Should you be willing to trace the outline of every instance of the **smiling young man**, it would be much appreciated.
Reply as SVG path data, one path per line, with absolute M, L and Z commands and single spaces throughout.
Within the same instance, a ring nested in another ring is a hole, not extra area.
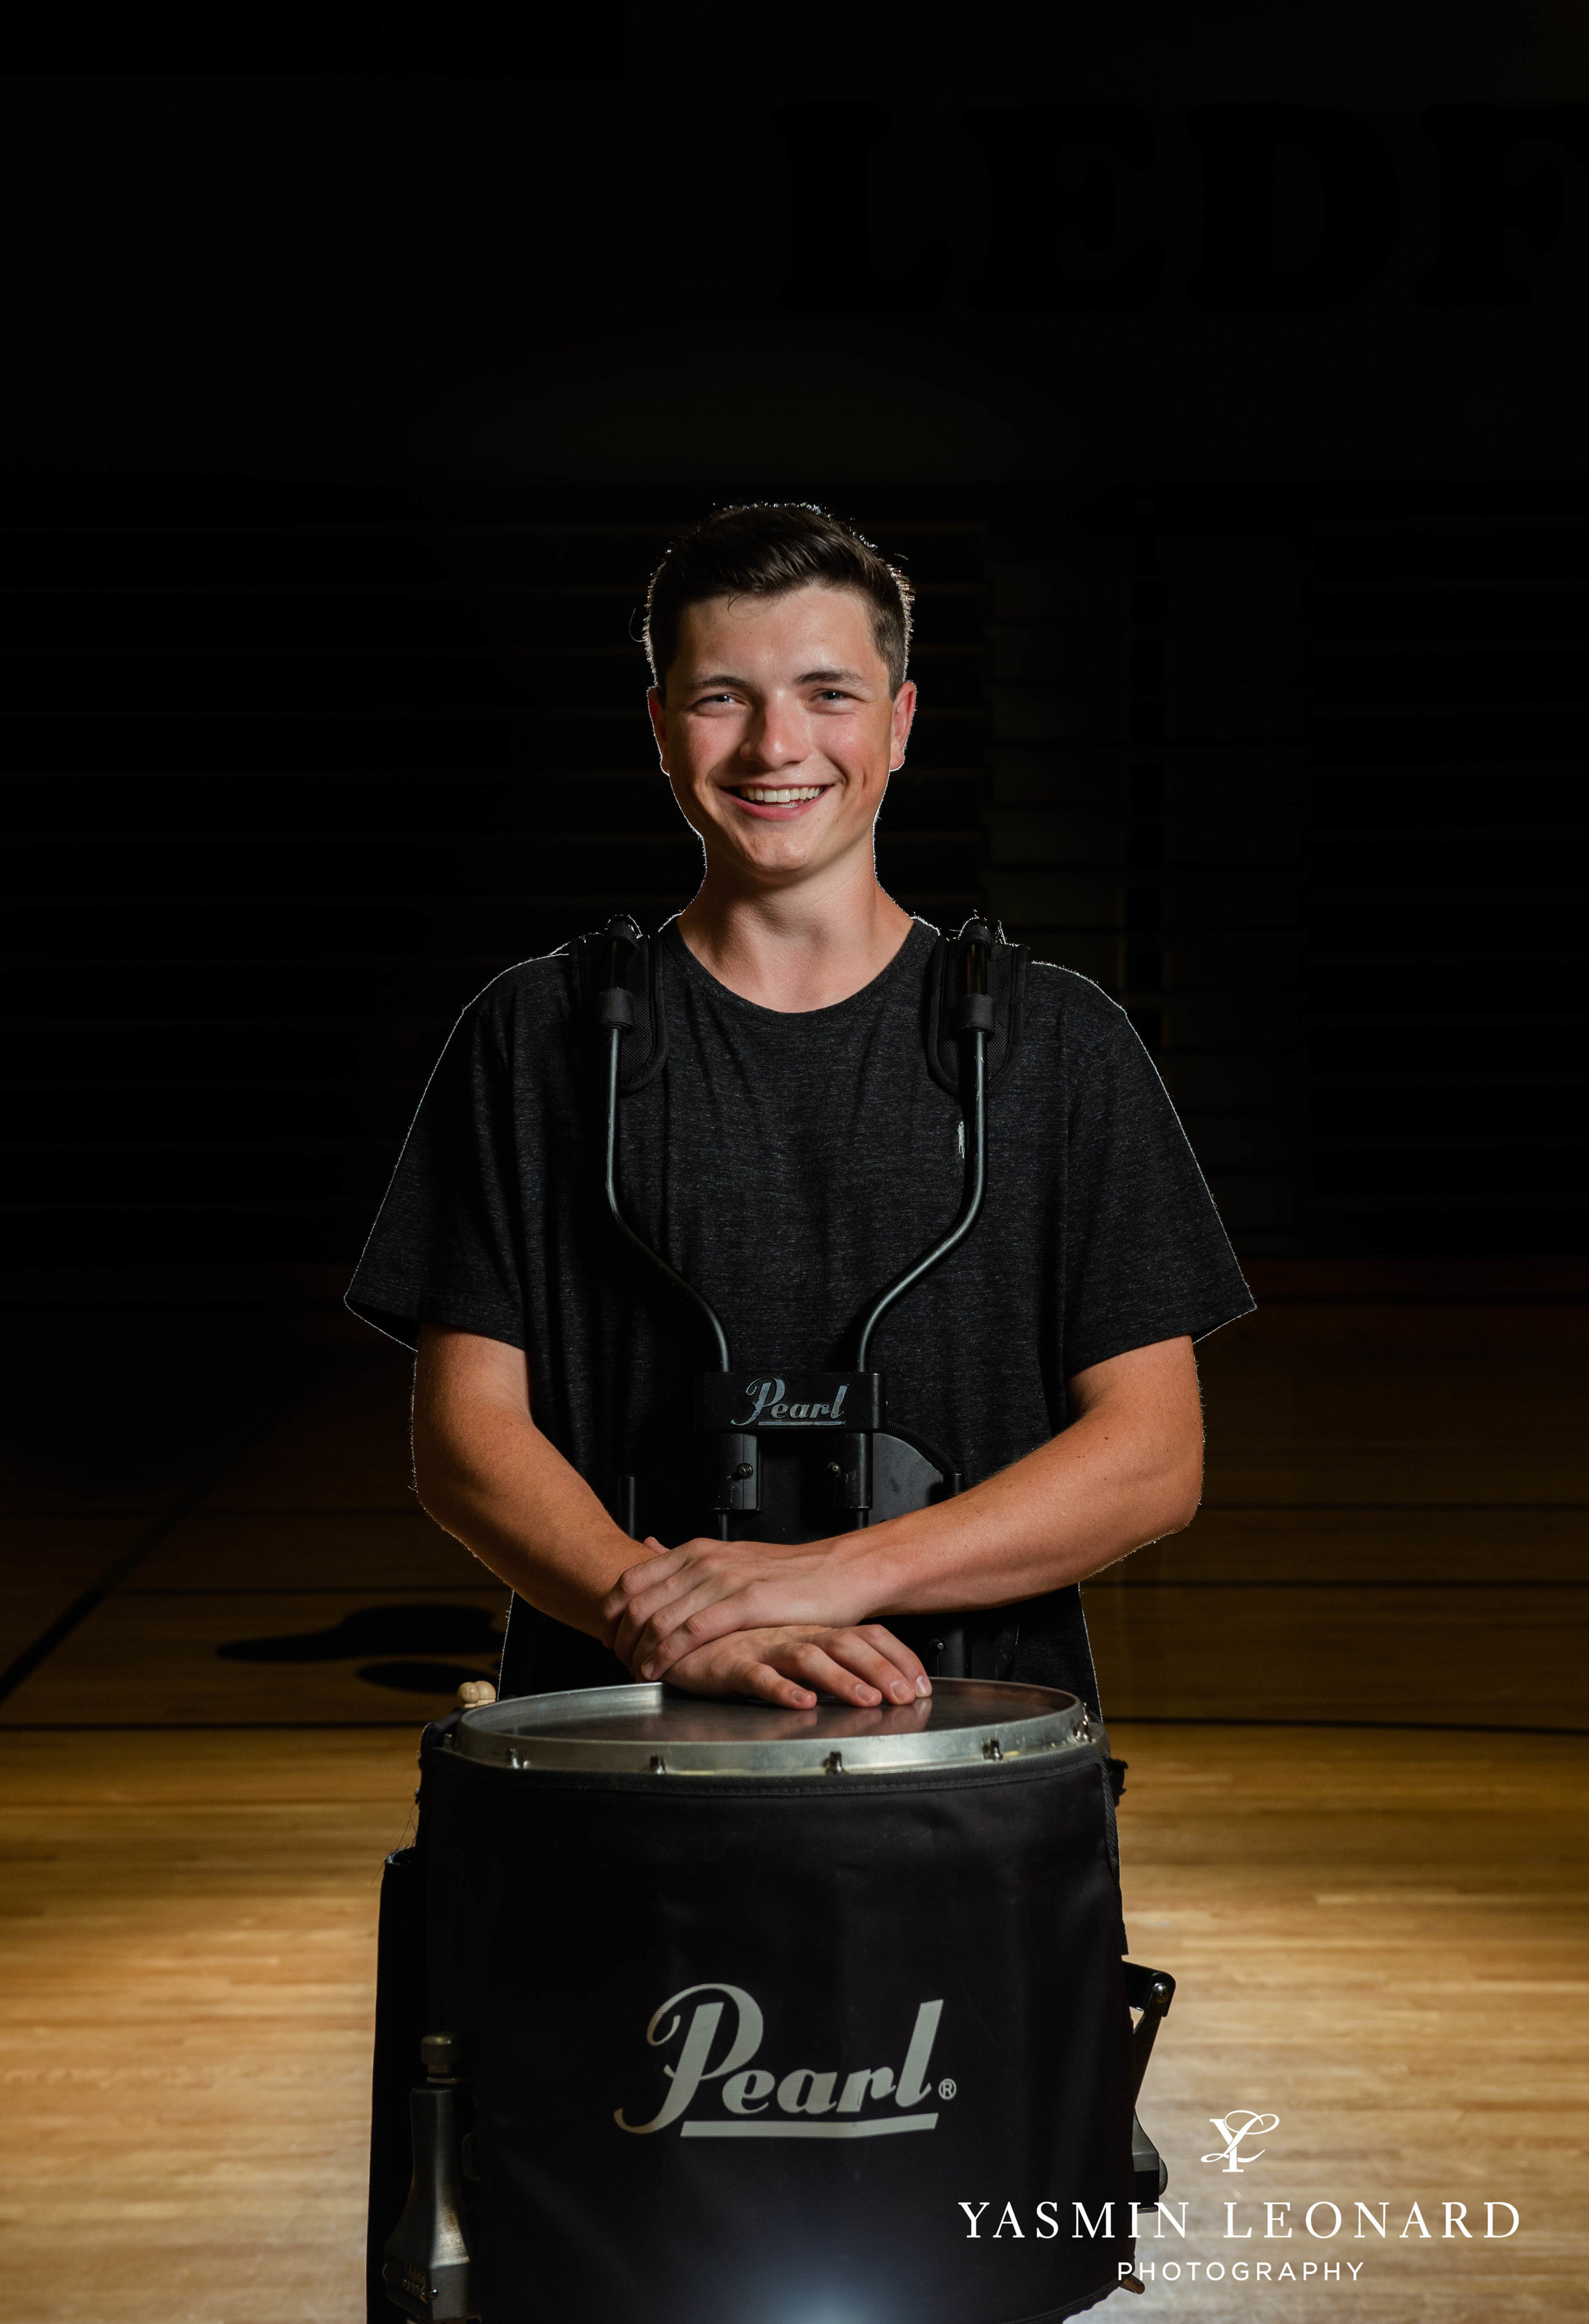
M 1085 979 L 1038 964 L 1029 972 L 1020 1048 L 989 1107 L 989 1193 L 975 1232 L 890 1314 L 879 1340 L 892 1412 L 953 1454 L 967 1489 L 919 1513 L 799 1545 L 706 1539 L 666 1524 L 638 1545 L 610 1514 L 618 1476 L 678 1476 L 690 1455 L 689 1385 L 703 1359 L 694 1316 L 624 1250 L 601 1210 L 599 1133 L 567 959 L 557 955 L 507 972 L 466 1011 L 429 1089 L 348 1298 L 355 1310 L 416 1349 L 415 1474 L 423 1506 L 514 1591 L 503 1690 L 518 1692 L 652 1676 L 689 1690 L 808 1708 L 819 1691 L 861 1705 L 914 1700 L 930 1683 L 890 1619 L 1000 1608 L 996 1674 L 1096 1693 L 1076 1584 L 1136 1547 L 1187 1524 L 1201 1489 L 1201 1422 L 1192 1342 L 1252 1304 L 1167 1097 L 1122 1012 Z M 869 1297 L 943 1232 L 959 1200 L 961 1114 L 929 1073 L 922 1028 L 935 936 L 877 883 L 872 830 L 912 729 L 909 586 L 856 532 L 820 510 L 778 505 L 723 511 L 669 550 L 649 597 L 650 713 L 663 770 L 705 853 L 699 892 L 657 939 L 668 1063 L 623 1102 L 624 1198 L 641 1231 L 713 1303 L 744 1366 L 834 1369 Z

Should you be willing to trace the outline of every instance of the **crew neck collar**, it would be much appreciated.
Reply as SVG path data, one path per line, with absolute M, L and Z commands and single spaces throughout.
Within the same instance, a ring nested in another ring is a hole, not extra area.
M 842 1001 L 808 1010 L 779 1010 L 753 1002 L 724 984 L 697 959 L 682 935 L 677 916 L 659 930 L 659 939 L 687 976 L 719 1001 L 753 1017 L 783 1026 L 833 1022 L 842 1015 L 882 996 L 891 981 L 901 973 L 906 963 L 937 940 L 938 930 L 913 914 L 910 927 L 893 957 L 872 980 Z

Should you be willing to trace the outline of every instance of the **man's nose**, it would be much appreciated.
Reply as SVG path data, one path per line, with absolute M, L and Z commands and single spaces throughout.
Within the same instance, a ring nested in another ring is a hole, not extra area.
M 758 770 L 782 769 L 799 762 L 808 755 L 809 747 L 805 720 L 799 705 L 776 699 L 763 703 L 749 725 L 738 752 L 743 761 Z

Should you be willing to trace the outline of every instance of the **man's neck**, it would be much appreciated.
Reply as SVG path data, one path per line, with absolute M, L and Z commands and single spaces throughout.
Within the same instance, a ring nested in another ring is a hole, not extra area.
M 745 892 L 708 872 L 701 889 L 679 918 L 680 934 L 695 957 L 717 981 L 740 996 L 774 1011 L 801 1013 L 838 1004 L 873 981 L 892 961 L 908 936 L 913 921 L 878 885 L 868 856 L 863 876 L 829 877 L 798 888 Z

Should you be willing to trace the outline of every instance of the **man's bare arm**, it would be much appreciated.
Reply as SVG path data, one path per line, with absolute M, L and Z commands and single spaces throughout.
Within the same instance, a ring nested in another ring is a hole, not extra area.
M 960 1497 L 861 1531 L 794 1547 L 696 1540 L 624 1576 L 607 1601 L 615 1650 L 636 1671 L 661 1677 L 677 1656 L 742 1626 L 782 1621 L 855 1622 L 1009 1603 L 1085 1579 L 1144 1544 L 1186 1526 L 1196 1512 L 1201 1488 L 1203 1425 L 1190 1339 L 1178 1338 L 1130 1351 L 1077 1374 L 1067 1385 L 1076 1418 L 1053 1440 Z
M 638 1545 L 624 1533 L 589 1487 L 532 1420 L 528 1363 L 522 1351 L 479 1335 L 424 1325 L 414 1374 L 413 1445 L 417 1491 L 428 1513 L 525 1601 L 585 1634 L 610 1644 L 614 1624 L 604 1607 L 625 1575 L 661 1553 L 661 1544 Z M 822 1622 L 736 1626 L 697 1653 L 670 1657 L 670 1681 L 704 1693 L 753 1693 L 791 1708 L 809 1708 L 818 1689 L 860 1704 L 912 1699 L 928 1687 L 916 1655 L 880 1628 Z
M 473 1334 L 425 1324 L 421 1329 L 414 1386 L 413 1443 L 416 1489 L 426 1511 L 522 1598 L 557 1619 L 605 1643 L 612 1627 L 602 1616 L 602 1600 L 637 1558 L 637 1546 L 620 1528 L 591 1489 L 536 1425 L 531 1416 L 527 1360 L 522 1350 Z

